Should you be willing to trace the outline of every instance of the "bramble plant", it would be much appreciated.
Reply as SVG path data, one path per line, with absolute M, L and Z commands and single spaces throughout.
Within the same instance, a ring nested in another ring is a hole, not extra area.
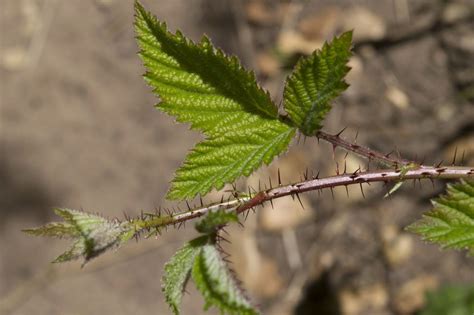
M 168 31 L 165 23 L 159 21 L 136 1 L 135 6 L 135 27 L 141 58 L 146 68 L 145 79 L 160 100 L 156 107 L 204 134 L 205 140 L 197 144 L 177 171 L 167 195 L 167 199 L 185 201 L 189 209 L 179 212 L 159 211 L 124 220 L 111 220 L 85 212 L 68 209 L 55 209 L 56 214 L 64 220 L 25 230 L 28 234 L 72 239 L 72 247 L 53 261 L 62 262 L 82 258 L 84 263 L 108 250 L 144 234 L 150 235 L 159 234 L 166 226 L 175 226 L 192 219 L 204 217 L 194 226 L 201 236 L 186 243 L 165 266 L 165 274 L 162 280 L 164 296 L 174 314 L 179 314 L 181 299 L 188 279 L 192 279 L 205 300 L 205 310 L 214 305 L 224 314 L 258 314 L 259 312 L 237 284 L 222 255 L 220 231 L 228 224 L 238 222 L 242 215 L 268 201 L 287 196 L 299 197 L 300 193 L 350 185 L 361 185 L 372 182 L 395 183 L 388 194 L 392 194 L 407 180 L 431 179 L 460 179 L 458 183 L 449 185 L 446 195 L 433 200 L 433 209 L 407 229 L 445 248 L 468 249 L 471 255 L 474 250 L 474 167 L 454 166 L 456 157 L 451 165 L 429 166 L 384 154 L 322 131 L 322 121 L 331 108 L 331 102 L 349 86 L 344 79 L 350 69 L 347 65 L 352 53 L 352 32 L 345 32 L 309 56 L 301 59 L 287 80 L 283 96 L 284 114 L 280 113 L 268 93 L 258 85 L 254 74 L 242 67 L 236 57 L 228 57 L 205 37 L 198 43 L 192 42 L 179 32 L 173 34 Z M 279 178 L 277 186 L 262 190 L 250 188 L 245 192 L 235 192 L 228 198 L 195 208 L 189 206 L 188 200 L 205 195 L 214 189 L 219 190 L 243 176 L 249 176 L 264 163 L 269 164 L 277 156 L 286 151 L 291 141 L 298 133 L 306 137 L 314 137 L 375 162 L 381 167 L 374 170 L 361 170 L 323 178 L 306 176 L 302 182 L 283 185 Z

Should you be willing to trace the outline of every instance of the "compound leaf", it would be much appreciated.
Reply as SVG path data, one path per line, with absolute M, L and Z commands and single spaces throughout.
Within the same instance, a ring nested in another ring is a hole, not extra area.
M 162 280 L 163 284 L 162 290 L 163 290 L 166 300 L 173 312 L 177 315 L 180 313 L 179 308 L 181 301 L 183 292 L 193 266 L 196 256 L 199 254 L 202 247 L 208 240 L 208 236 L 203 236 L 189 242 L 179 250 L 176 253 L 165 266 L 165 273 Z
M 179 122 L 190 123 L 192 128 L 202 131 L 208 138 L 196 146 L 177 173 L 167 197 L 171 199 L 183 199 L 193 197 L 199 193 L 203 195 L 214 188 L 219 189 L 226 183 L 231 182 L 243 175 L 247 176 L 264 162 L 268 163 L 285 149 L 294 133 L 294 128 L 280 121 L 277 108 L 268 95 L 256 82 L 255 75 L 243 68 L 235 57 L 228 57 L 220 50 L 213 47 L 209 39 L 205 37 L 197 44 L 187 39 L 179 32 L 173 34 L 168 31 L 165 24 L 159 21 L 136 1 L 136 18 L 135 23 L 137 38 L 141 50 L 140 55 L 147 70 L 145 79 L 162 101 L 156 107 L 177 118 Z
M 349 85 L 343 80 L 350 68 L 346 65 L 351 55 L 352 37 L 352 32 L 348 31 L 337 37 L 330 43 L 325 43 L 321 50 L 316 50 L 312 55 L 302 59 L 299 61 L 294 71 L 287 80 L 284 92 L 284 100 L 285 108 L 292 120 L 304 135 L 311 136 L 322 127 L 321 123 L 327 113 L 331 108 L 330 102 L 344 91 Z
M 259 314 L 252 307 L 248 300 L 237 285 L 235 281 L 214 245 L 208 244 L 203 246 L 200 254 L 196 257 L 192 271 L 192 276 L 197 288 L 205 298 L 205 310 L 212 306 L 218 307 L 222 313 L 244 315 L 250 315 Z
M 460 183 L 448 185 L 447 191 L 447 195 L 443 196 L 432 201 L 434 208 L 429 212 L 423 215 L 423 218 L 407 228 L 409 230 L 421 235 L 423 239 L 434 243 L 441 244 L 443 248 L 464 249 L 468 249 L 470 255 L 474 255 L 474 181 L 461 181 Z

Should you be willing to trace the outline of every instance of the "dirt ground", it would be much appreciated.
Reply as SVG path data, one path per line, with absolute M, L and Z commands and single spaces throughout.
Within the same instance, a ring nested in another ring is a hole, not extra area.
M 66 1 L 56 0 L 0 0 L 0 22 L 0 314 L 24 315 L 131 314 L 169 314 L 159 287 L 163 265 L 183 242 L 193 236 L 192 224 L 181 230 L 170 230 L 157 239 L 142 240 L 93 261 L 82 270 L 79 263 L 52 266 L 49 262 L 65 248 L 66 242 L 35 238 L 22 234 L 21 229 L 53 221 L 52 207 L 82 209 L 122 218 L 124 212 L 131 215 L 163 205 L 169 182 L 186 153 L 201 136 L 152 108 L 157 100 L 141 78 L 142 71 L 132 28 L 134 2 L 113 0 Z M 339 98 L 325 121 L 324 130 L 335 133 L 347 126 L 343 135 L 352 140 L 358 132 L 358 142 L 385 152 L 398 151 L 402 156 L 429 164 L 450 163 L 456 147 L 464 152 L 464 164 L 474 165 L 474 1 L 398 0 L 279 1 L 265 0 L 177 0 L 171 1 L 143 0 L 143 4 L 169 25 L 196 40 L 205 32 L 226 52 L 237 55 L 245 65 L 255 69 L 261 82 L 279 103 L 284 80 L 298 56 L 308 54 L 328 39 L 346 29 L 355 30 L 355 44 L 349 90 Z M 392 198 L 384 199 L 386 188 L 379 185 L 364 187 L 365 199 L 358 188 L 338 191 L 303 195 L 304 210 L 290 198 L 275 204 L 275 210 L 264 208 L 248 218 L 245 229 L 230 227 L 233 267 L 264 314 L 334 314 L 355 315 L 414 314 L 424 306 L 424 293 L 448 283 L 471 283 L 474 279 L 474 261 L 463 253 L 441 250 L 402 230 L 431 207 L 428 200 L 443 190 L 445 182 L 422 182 L 403 186 Z M 297 181 L 306 168 L 327 176 L 336 173 L 336 161 L 342 166 L 344 153 L 337 151 L 334 161 L 329 145 L 311 140 L 295 142 L 288 154 L 240 185 L 253 184 L 260 178 L 275 178 L 279 166 L 284 182 Z M 183 314 L 201 313 L 203 302 L 192 286 L 183 301 Z M 345 159 L 350 170 L 366 166 L 366 162 L 350 155 Z

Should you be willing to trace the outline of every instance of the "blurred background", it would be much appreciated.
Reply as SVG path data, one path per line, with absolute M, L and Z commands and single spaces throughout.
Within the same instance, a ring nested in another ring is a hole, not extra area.
M 121 218 L 161 206 L 177 206 L 163 201 L 174 172 L 201 135 L 152 108 L 157 101 L 140 76 L 143 72 L 133 34 L 133 2 L 113 0 L 64 1 L 58 0 L 0 0 L 0 140 L 0 313 L 16 315 L 139 314 L 170 314 L 160 290 L 163 265 L 194 232 L 191 224 L 180 230 L 170 229 L 159 238 L 132 242 L 116 252 L 107 253 L 81 269 L 79 263 L 52 266 L 49 262 L 64 250 L 67 242 L 29 237 L 20 230 L 53 220 L 52 207 L 70 207 Z M 237 55 L 247 67 L 254 68 L 262 85 L 280 102 L 286 76 L 299 57 L 308 54 L 342 31 L 354 28 L 355 49 L 348 80 L 352 86 L 336 102 L 324 125 L 324 131 L 335 133 L 347 126 L 343 136 L 352 141 L 358 132 L 357 142 L 385 152 L 397 151 L 406 158 L 433 164 L 452 160 L 456 146 L 464 155 L 464 164 L 474 165 L 474 1 L 408 0 L 320 0 L 308 1 L 245 0 L 143 0 L 143 4 L 174 30 L 179 29 L 196 41 L 204 32 L 227 53 Z M 248 293 L 265 314 L 420 314 L 430 304 L 425 294 L 450 286 L 469 285 L 474 279 L 474 261 L 463 253 L 441 250 L 402 230 L 430 208 L 429 199 L 443 191 L 445 183 L 407 183 L 391 198 L 383 199 L 387 188 L 376 184 L 364 188 L 365 199 L 359 189 L 334 189 L 334 197 L 328 192 L 301 195 L 305 210 L 290 198 L 275 203 L 275 210 L 264 208 L 249 216 L 244 228 L 229 227 L 231 244 L 227 246 L 236 271 Z M 290 152 L 239 185 L 256 186 L 259 180 L 276 182 L 278 166 L 284 183 L 299 180 L 307 168 L 326 176 L 336 174 L 337 165 L 347 164 L 348 171 L 367 167 L 366 161 L 337 150 L 333 159 L 331 146 L 311 139 L 293 143 Z M 191 285 L 182 303 L 183 314 L 202 313 L 203 301 Z M 454 299 L 472 305 L 474 298 L 465 291 Z M 205 200 L 221 199 L 214 193 Z

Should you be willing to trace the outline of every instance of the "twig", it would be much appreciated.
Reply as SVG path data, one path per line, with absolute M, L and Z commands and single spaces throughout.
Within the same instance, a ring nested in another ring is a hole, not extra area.
M 474 167 L 455 167 L 451 166 L 445 167 L 417 166 L 417 168 L 403 171 L 399 169 L 391 170 L 381 170 L 366 172 L 355 172 L 351 174 L 345 174 L 323 178 L 319 178 L 273 188 L 261 191 L 254 195 L 221 203 L 217 203 L 199 208 L 190 210 L 176 214 L 171 214 L 165 218 L 161 217 L 154 219 L 147 220 L 135 219 L 134 223 L 141 229 L 158 228 L 170 225 L 175 225 L 185 221 L 200 217 L 209 212 L 224 209 L 230 211 L 235 211 L 240 214 L 263 204 L 268 201 L 309 191 L 319 191 L 326 188 L 332 188 L 357 184 L 361 185 L 365 183 L 380 182 L 395 182 L 413 179 L 417 180 L 426 179 L 451 179 L 474 178 Z M 137 234 L 141 230 L 137 229 Z
M 407 166 L 405 165 L 416 164 L 408 160 L 395 157 L 388 154 L 384 154 L 366 147 L 359 145 L 355 143 L 351 143 L 341 138 L 339 134 L 331 135 L 320 130 L 316 135 L 317 139 L 322 139 L 332 144 L 334 149 L 338 147 L 344 148 L 345 150 L 349 151 L 366 158 L 372 160 L 376 161 L 384 165 L 397 168 L 401 166 Z
M 474 178 L 474 168 L 470 167 L 440 167 L 420 166 L 419 168 L 406 171 L 405 175 L 401 170 L 381 170 L 370 172 L 347 174 L 318 179 L 310 180 L 275 188 L 260 192 L 247 202 L 237 208 L 237 212 L 240 213 L 259 205 L 266 201 L 309 191 L 314 191 L 323 189 L 349 185 L 376 182 L 392 182 L 401 180 L 418 179 L 451 179 Z

